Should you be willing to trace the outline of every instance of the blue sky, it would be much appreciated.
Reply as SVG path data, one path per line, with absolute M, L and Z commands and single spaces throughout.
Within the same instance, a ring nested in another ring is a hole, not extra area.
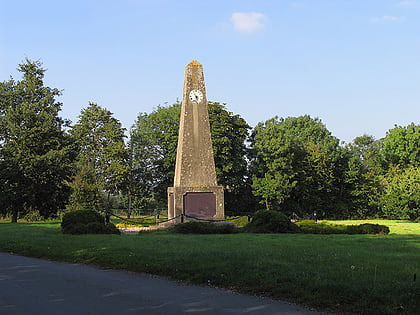
M 348 142 L 360 135 L 369 134 L 381 139 L 396 124 L 405 126 L 412 122 L 419 124 L 420 110 L 420 1 L 382 0 L 319 0 L 252 0 L 152 0 L 18 1 L 0 0 L 0 82 L 10 77 L 21 79 L 15 67 L 27 57 L 33 60 L 40 59 L 47 70 L 45 82 L 48 86 L 63 89 L 63 96 L 59 99 L 63 104 L 62 116 L 75 122 L 81 110 L 91 101 L 112 111 L 126 129 L 131 127 L 139 112 L 150 112 L 159 105 L 171 104 L 182 97 L 184 66 L 196 58 L 204 67 L 208 100 L 224 102 L 230 111 L 240 115 L 252 126 L 275 116 L 286 117 L 308 114 L 321 119 L 332 133 L 341 140 Z

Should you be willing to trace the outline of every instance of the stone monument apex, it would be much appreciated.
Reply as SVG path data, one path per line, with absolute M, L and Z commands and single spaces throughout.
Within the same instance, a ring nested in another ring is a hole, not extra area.
M 180 222 L 184 217 L 188 220 L 198 219 L 219 220 L 224 219 L 224 204 L 223 187 L 217 185 L 214 159 L 212 145 L 205 86 L 204 81 L 203 66 L 194 59 L 185 68 L 183 95 L 181 109 L 179 132 L 175 169 L 174 186 L 168 188 L 168 219 L 180 216 L 176 221 Z

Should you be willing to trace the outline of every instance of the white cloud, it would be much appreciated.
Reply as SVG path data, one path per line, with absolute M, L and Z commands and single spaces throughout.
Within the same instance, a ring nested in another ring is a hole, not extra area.
M 230 20 L 233 25 L 234 29 L 239 32 L 245 33 L 249 33 L 263 29 L 265 25 L 264 24 L 267 18 L 264 14 L 255 12 L 237 12 L 232 14 Z
M 420 1 L 410 0 L 412 1 L 400 1 L 397 5 L 397 6 L 402 7 L 413 7 L 419 5 L 420 5 Z
M 399 17 L 389 16 L 383 16 L 382 20 L 383 19 L 385 21 L 397 21 L 401 19 Z
M 374 23 L 378 23 L 393 22 L 397 22 L 403 20 L 403 18 L 402 17 L 388 16 L 382 16 L 384 17 L 377 18 L 373 18 L 370 20 Z
M 304 8 L 305 6 L 305 4 L 301 2 L 295 1 L 291 3 L 291 6 L 294 8 Z

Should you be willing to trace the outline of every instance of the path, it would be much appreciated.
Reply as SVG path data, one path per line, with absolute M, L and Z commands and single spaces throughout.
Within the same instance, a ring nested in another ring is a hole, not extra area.
M 40 314 L 44 315 L 53 314 L 99 314 L 103 315 L 112 314 L 309 314 L 320 314 L 306 310 L 301 307 L 267 299 L 237 294 L 215 288 L 187 285 L 147 275 L 124 271 L 104 270 L 84 265 L 55 262 L 4 253 L 0 253 L 0 314 Z

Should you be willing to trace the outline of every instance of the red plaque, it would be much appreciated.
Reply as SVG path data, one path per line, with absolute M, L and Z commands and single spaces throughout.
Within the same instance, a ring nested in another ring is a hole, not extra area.
M 189 192 L 184 195 L 184 211 L 185 215 L 197 218 L 212 218 L 216 213 L 216 195 L 211 192 Z

